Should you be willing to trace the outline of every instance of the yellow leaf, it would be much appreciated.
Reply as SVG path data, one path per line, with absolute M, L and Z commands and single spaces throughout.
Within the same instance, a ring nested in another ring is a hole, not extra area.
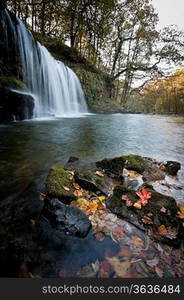
M 164 164 L 162 164 L 158 167 L 162 170 L 165 170 L 166 168 Z
M 90 203 L 89 202 L 89 206 L 90 210 L 94 211 L 98 208 L 98 204 Z
M 81 205 L 85 205 L 88 206 L 89 205 L 89 201 L 87 201 L 87 200 L 83 198 L 79 198 L 76 202 Z
M 99 196 L 98 199 L 101 201 L 103 201 L 107 198 L 104 196 Z
M 45 197 L 46 199 L 46 194 L 40 193 L 39 199 L 42 201 L 44 201 Z
M 184 205 L 179 205 L 179 207 L 178 218 L 183 219 L 184 219 Z

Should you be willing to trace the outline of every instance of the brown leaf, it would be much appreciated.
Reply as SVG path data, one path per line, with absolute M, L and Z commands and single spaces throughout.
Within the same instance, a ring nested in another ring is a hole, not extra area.
M 158 228 L 158 232 L 162 235 L 166 235 L 167 234 L 167 230 L 165 226 L 166 225 L 160 225 Z
M 108 259 L 101 262 L 100 262 L 99 266 L 100 270 L 100 277 L 108 277 L 111 272 L 113 271 L 113 269 L 111 265 L 108 260 L 109 258 Z
M 125 235 L 125 234 L 122 228 L 118 226 L 116 227 L 112 230 L 112 234 L 116 237 L 114 238 L 120 239 L 126 236 Z
M 166 211 L 167 211 L 165 207 L 162 207 L 160 210 L 161 212 L 166 213 Z
M 143 248 L 144 247 L 144 243 L 143 243 L 142 239 L 137 236 L 133 236 L 131 240 L 131 241 L 136 247 L 140 247 Z
M 47 197 L 46 194 L 42 193 L 40 193 L 39 199 L 42 201 L 45 201 L 43 200 Z
M 184 219 L 184 205 L 179 205 L 179 211 L 177 216 L 179 217 L 177 218 Z
M 149 217 L 153 216 L 153 213 L 148 213 L 147 216 Z
M 73 183 L 74 188 L 78 190 L 79 188 L 80 190 L 80 187 L 77 183 Z
M 153 224 L 153 222 L 151 218 L 147 216 L 143 216 L 142 221 L 144 224 L 149 224 L 147 225 Z
M 162 164 L 158 167 L 162 170 L 165 170 L 166 168 L 164 164 Z
M 97 171 L 94 173 L 100 177 L 104 177 L 104 175 L 101 171 Z
M 83 194 L 81 190 L 75 190 L 73 194 L 78 197 L 84 196 L 83 195 Z
M 162 270 L 158 267 L 156 265 L 155 270 L 155 271 L 160 278 L 164 277 L 163 276 L 163 272 L 164 274 L 163 270 Z
M 118 277 L 125 278 L 129 277 L 128 276 L 128 271 L 130 267 L 131 263 L 131 262 L 128 261 L 122 262 L 121 263 L 117 257 L 113 257 L 111 258 L 107 258 L 110 263 L 113 267 Z
M 66 186 L 63 186 L 63 189 L 68 192 L 70 191 L 70 188 Z
M 134 203 L 133 206 L 138 209 L 141 209 L 142 207 L 141 203 L 138 201 Z

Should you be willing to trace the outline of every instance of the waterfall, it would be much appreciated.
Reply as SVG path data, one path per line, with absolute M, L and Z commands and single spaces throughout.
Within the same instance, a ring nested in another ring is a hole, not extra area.
M 17 45 L 23 72 L 23 80 L 27 86 L 31 94 L 33 94 L 35 100 L 34 117 L 41 117 L 53 115 L 54 116 L 65 116 L 76 115 L 82 113 L 87 113 L 87 107 L 80 82 L 77 76 L 69 67 L 65 66 L 62 62 L 55 60 L 53 56 L 48 51 L 44 46 L 34 40 L 31 33 L 27 30 L 21 21 L 17 18 L 16 30 L 12 28 L 13 32 L 17 35 Z M 8 21 L 10 25 L 11 19 L 6 11 Z M 11 23 L 11 27 L 16 25 Z

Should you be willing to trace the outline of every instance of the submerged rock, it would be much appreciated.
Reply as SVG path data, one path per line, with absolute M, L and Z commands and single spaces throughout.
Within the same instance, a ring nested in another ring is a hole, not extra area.
M 51 226 L 53 228 L 59 231 L 64 232 L 67 234 L 69 234 L 81 237 L 85 237 L 88 233 L 90 229 L 91 225 L 90 222 L 82 210 L 81 210 L 76 207 L 66 205 L 61 202 L 57 199 L 52 199 L 46 198 L 45 200 L 45 204 L 42 212 L 42 216 L 47 219 Z
M 147 201 L 147 205 L 141 204 L 140 199 L 138 195 L 135 191 L 128 189 L 122 185 L 115 187 L 113 195 L 106 200 L 106 204 L 109 209 L 114 213 L 124 218 L 131 223 L 139 228 L 143 230 L 149 230 L 153 238 L 173 246 L 179 246 L 182 239 L 184 239 L 183 225 L 181 219 L 177 218 L 178 211 L 177 204 L 174 198 L 163 195 L 153 190 L 151 186 L 145 189 L 148 195 Z M 145 200 L 145 199 L 142 195 L 142 199 Z M 142 190 L 139 191 L 142 193 Z
M 72 201 L 76 199 L 76 198 L 73 193 L 74 191 L 74 189 L 71 178 L 71 173 L 70 175 L 69 171 L 64 170 L 63 167 L 52 167 L 49 172 L 46 182 L 46 191 L 49 197 L 53 198 L 57 198 L 65 202 L 69 203 Z

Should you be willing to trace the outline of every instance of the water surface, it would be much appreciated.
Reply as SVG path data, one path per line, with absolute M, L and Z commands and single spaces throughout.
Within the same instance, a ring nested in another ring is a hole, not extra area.
M 184 117 L 179 116 L 169 116 L 134 114 L 116 114 L 102 115 L 96 114 L 78 118 L 62 118 L 47 120 L 17 122 L 6 125 L 0 125 L 0 187 L 4 196 L 17 191 L 22 185 L 31 180 L 37 180 L 47 173 L 50 166 L 55 165 L 64 165 L 70 156 L 75 156 L 86 162 L 91 162 L 99 160 L 105 157 L 112 157 L 119 156 L 123 154 L 132 153 L 144 155 L 160 160 L 175 160 L 180 161 L 184 166 Z

